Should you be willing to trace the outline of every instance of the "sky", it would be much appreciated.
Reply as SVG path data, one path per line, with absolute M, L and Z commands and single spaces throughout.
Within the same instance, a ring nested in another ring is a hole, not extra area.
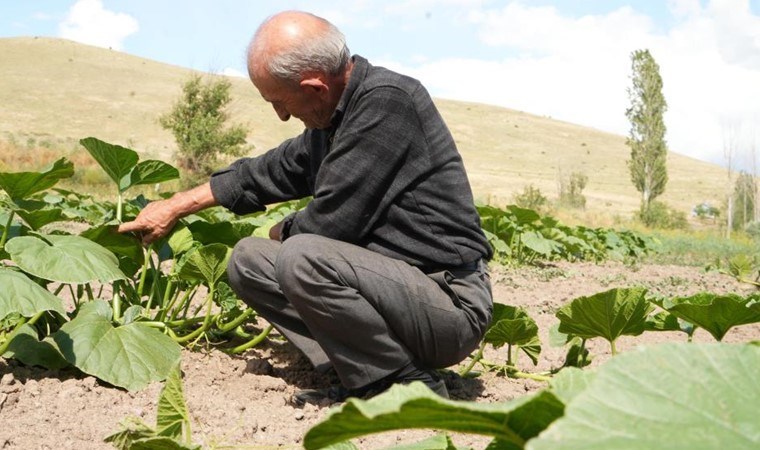
M 755 152 L 760 155 L 760 0 L 563 0 L 307 0 L 0 0 L 0 37 L 29 36 L 60 37 L 202 71 L 245 76 L 245 49 L 257 26 L 268 16 L 288 8 L 308 11 L 326 18 L 342 29 L 352 52 L 368 58 L 371 62 L 410 75 L 422 81 L 434 97 L 498 105 L 626 136 L 631 128 L 624 111 L 630 106 L 631 55 L 635 50 L 648 49 L 660 67 L 668 109 L 665 115 L 669 150 L 726 167 L 730 150 L 733 167 L 752 171 Z

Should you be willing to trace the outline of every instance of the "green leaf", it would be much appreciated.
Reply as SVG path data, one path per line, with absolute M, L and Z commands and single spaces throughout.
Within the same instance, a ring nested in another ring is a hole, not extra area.
M 0 172 L 0 188 L 6 191 L 9 197 L 15 201 L 24 199 L 37 192 L 43 191 L 51 187 L 64 178 L 68 178 L 72 176 L 74 172 L 72 163 L 65 158 L 61 158 L 40 172 Z
M 552 393 L 545 391 L 519 398 L 506 403 L 489 404 L 460 402 L 442 399 L 420 382 L 415 382 L 408 385 L 394 385 L 388 391 L 369 400 L 350 399 L 326 419 L 309 430 L 304 437 L 304 447 L 308 450 L 319 449 L 332 444 L 368 434 L 399 429 L 426 428 L 492 436 L 521 447 L 526 440 L 536 436 L 552 422 L 562 415 L 563 405 Z
M 113 253 L 117 257 L 119 268 L 127 275 L 132 276 L 142 267 L 144 260 L 144 250 L 139 239 L 131 235 L 119 233 L 117 225 L 101 225 L 101 226 L 90 228 L 79 235 L 102 246 Z
M 445 434 L 436 434 L 436 435 L 421 441 L 415 443 L 390 447 L 385 450 L 459 450 L 454 444 L 449 436 Z M 331 446 L 327 449 L 336 450 Z
M 612 343 L 621 335 L 640 335 L 645 329 L 645 320 L 654 307 L 645 297 L 646 289 L 642 288 L 616 288 L 587 297 L 579 297 L 561 308 L 556 314 L 560 321 L 559 331 L 584 338 L 602 337 Z
M 180 359 L 180 347 L 169 337 L 157 330 L 136 322 L 116 328 L 105 314 L 110 314 L 108 303 L 101 301 L 92 301 L 82 306 L 77 317 L 65 324 L 52 336 L 65 358 L 82 371 L 114 385 L 131 390 L 140 390 L 151 382 L 165 379 Z
M 760 385 L 753 374 L 760 373 L 760 348 L 744 345 L 680 343 L 658 345 L 622 354 L 603 365 L 584 391 L 575 396 L 566 407 L 565 414 L 537 438 L 528 442 L 526 450 L 643 450 L 647 449 L 670 450 L 711 450 L 715 449 L 754 450 L 760 447 L 760 431 L 757 406 L 760 402 Z
M 52 339 L 46 338 L 41 341 L 38 339 L 37 332 L 31 325 L 24 324 L 18 331 L 14 333 L 9 344 L 8 351 L 3 357 L 11 357 L 27 365 L 34 365 L 43 367 L 48 369 L 57 370 L 69 366 L 69 363 L 65 360 Z
M 247 236 L 239 236 L 238 233 L 239 228 L 234 227 L 230 222 L 221 222 L 213 223 L 202 221 L 196 221 L 187 225 L 191 231 L 194 239 L 199 242 L 205 245 L 219 243 L 232 247 L 242 238 Z
M 126 188 L 133 186 L 159 183 L 179 178 L 179 173 L 176 168 L 162 161 L 156 160 L 146 160 L 138 163 L 132 171 L 129 186 Z
M 205 246 L 196 248 L 187 253 L 187 257 L 184 262 L 178 273 L 179 277 L 188 281 L 198 281 L 205 282 L 212 285 L 225 276 L 226 272 L 227 263 L 231 254 L 231 249 L 225 245 L 221 244 L 212 244 Z
M 157 435 L 167 437 L 177 440 L 184 439 L 184 441 L 189 443 L 191 434 L 189 415 L 185 401 L 182 382 L 182 377 L 179 362 L 169 373 L 159 397 L 157 413 Z
M 199 445 L 185 445 L 170 438 L 166 437 L 152 437 L 150 438 L 145 438 L 134 441 L 129 448 L 131 450 L 197 450 L 201 448 Z
M 97 281 L 107 283 L 127 278 L 119 268 L 116 256 L 102 246 L 85 238 L 78 236 L 53 235 L 15 237 L 6 243 L 6 251 L 10 254 L 13 261 L 23 270 L 42 279 L 67 283 L 86 283 Z
M 532 223 L 538 221 L 541 217 L 535 210 L 524 208 L 519 207 L 515 205 L 510 205 L 506 207 L 506 211 L 507 211 L 513 215 L 518 225 L 524 225 Z
M 63 216 L 63 210 L 59 208 L 53 208 L 51 209 L 42 209 L 30 211 L 23 209 L 16 209 L 15 213 L 25 221 L 32 230 L 38 230 L 47 224 L 63 220 L 67 220 Z
M 156 433 L 154 429 L 146 424 L 141 419 L 134 417 L 128 417 L 121 422 L 121 430 L 106 437 L 104 441 L 112 444 L 117 450 L 130 450 L 133 443 L 137 440 L 155 437 Z
M 186 226 L 179 224 L 172 232 L 168 238 L 167 242 L 173 253 L 176 256 L 188 251 L 193 247 L 194 243 L 193 236 L 190 230 Z
M 141 305 L 131 305 L 124 311 L 121 320 L 124 325 L 137 321 L 145 312 L 145 308 Z
M 80 144 L 84 146 L 90 154 L 98 163 L 108 175 L 118 186 L 121 193 L 129 187 L 129 176 L 132 170 L 137 164 L 140 156 L 133 150 L 121 146 L 108 143 L 93 137 L 89 137 L 80 140 Z
M 15 270 L 0 267 L 0 312 L 0 320 L 13 312 L 29 318 L 41 311 L 54 311 L 66 318 L 66 312 L 62 305 L 62 301 L 57 297 L 31 280 L 23 274 Z
M 569 346 L 562 367 L 572 367 L 581 368 L 590 365 L 593 359 L 588 350 L 583 344 L 582 338 L 576 336 L 571 338 L 569 341 Z
M 586 372 L 578 368 L 572 367 L 566 367 L 559 371 L 550 381 L 550 388 L 557 398 L 565 404 L 567 404 L 580 393 L 584 392 L 594 378 L 596 373 L 590 372 Z
M 561 249 L 561 245 L 557 242 L 553 240 L 545 238 L 544 236 L 537 232 L 533 231 L 526 231 L 521 236 L 521 241 L 524 246 L 533 251 L 545 257 L 548 257 Z
M 744 298 L 735 294 L 719 295 L 708 293 L 700 293 L 690 297 L 681 297 L 659 302 L 662 307 L 675 316 L 691 323 L 708 331 L 719 342 L 731 328 L 741 325 L 760 322 L 760 303 L 756 302 L 759 296 L 755 295 Z
M 537 324 L 522 308 L 496 303 L 494 306 L 493 318 L 491 324 L 484 337 L 484 341 L 492 345 L 497 348 L 504 345 L 517 345 L 530 357 L 535 365 L 541 350 Z

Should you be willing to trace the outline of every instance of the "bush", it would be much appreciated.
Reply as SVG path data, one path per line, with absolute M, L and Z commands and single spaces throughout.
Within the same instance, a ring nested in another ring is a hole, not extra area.
M 223 110 L 231 100 L 229 92 L 231 85 L 227 79 L 211 80 L 203 84 L 201 76 L 195 76 L 183 85 L 183 95 L 170 112 L 160 117 L 161 125 L 172 132 L 178 145 L 177 164 L 183 171 L 183 183 L 188 187 L 206 181 L 212 172 L 217 169 L 217 161 L 221 155 L 240 156 L 248 149 L 245 147 L 247 130 L 239 125 L 224 129 L 228 116 Z
M 588 182 L 588 176 L 578 172 L 574 172 L 570 174 L 569 178 L 562 177 L 560 180 L 560 188 L 559 205 L 565 207 L 580 209 L 584 209 L 586 204 L 586 199 L 582 192 L 585 188 Z
M 524 187 L 523 192 L 513 195 L 513 203 L 522 208 L 532 209 L 537 211 L 544 212 L 548 209 L 549 202 L 547 198 L 543 195 L 539 189 L 530 184 Z
M 678 229 L 683 230 L 688 229 L 688 223 L 686 214 L 682 212 L 669 207 L 665 203 L 658 201 L 652 201 L 648 207 L 642 206 L 639 212 L 639 218 L 643 224 L 650 228 L 669 229 Z

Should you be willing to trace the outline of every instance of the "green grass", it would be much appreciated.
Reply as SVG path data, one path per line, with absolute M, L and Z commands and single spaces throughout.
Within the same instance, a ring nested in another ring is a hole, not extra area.
M 726 261 L 732 257 L 739 254 L 755 255 L 760 251 L 760 242 L 742 234 L 734 233 L 731 240 L 727 239 L 716 231 L 687 232 L 683 231 L 663 231 L 647 232 L 660 242 L 660 251 L 646 258 L 647 262 L 659 264 L 668 264 L 692 266 L 714 266 L 718 263 L 725 265 Z

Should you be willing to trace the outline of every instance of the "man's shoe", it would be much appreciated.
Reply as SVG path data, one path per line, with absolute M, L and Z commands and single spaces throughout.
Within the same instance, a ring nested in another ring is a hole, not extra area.
M 436 394 L 443 398 L 448 399 L 449 395 L 444 381 L 434 369 L 420 369 L 415 364 L 410 364 L 391 375 L 366 386 L 354 389 L 349 389 L 340 384 L 318 389 L 309 389 L 298 391 L 292 396 L 291 401 L 295 406 L 303 406 L 307 403 L 319 405 L 324 405 L 343 402 L 350 397 L 369 398 L 384 392 L 393 384 L 409 384 L 415 381 L 420 381 Z
M 326 405 L 343 402 L 351 397 L 362 398 L 369 398 L 386 390 L 391 385 L 383 379 L 360 388 L 350 389 L 345 387 L 341 384 L 333 385 L 326 388 L 310 389 L 306 389 L 298 391 L 291 397 L 291 403 L 295 406 L 301 407 L 308 403 L 318 405 Z

